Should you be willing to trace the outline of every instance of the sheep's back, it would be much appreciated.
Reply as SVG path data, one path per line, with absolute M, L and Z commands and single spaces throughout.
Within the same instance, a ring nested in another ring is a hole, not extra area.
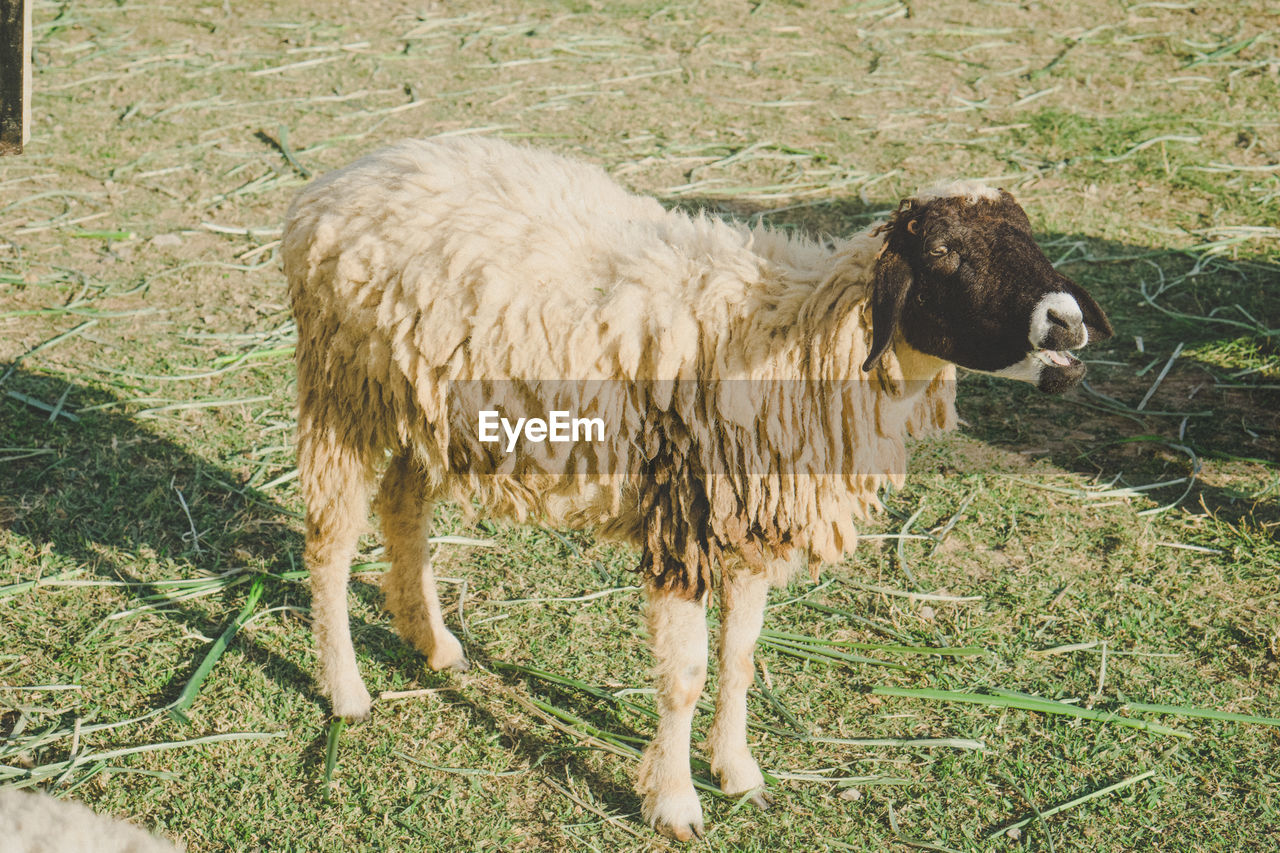
M 626 192 L 598 167 L 490 139 L 463 139 L 406 142 L 377 152 L 315 182 L 293 203 L 286 226 L 284 257 L 295 307 L 339 319 L 337 346 L 384 347 L 410 376 L 424 363 L 447 368 L 451 378 L 558 378 L 673 377 L 689 374 L 696 359 L 700 307 L 740 296 L 760 267 L 745 229 L 664 210 L 656 201 Z

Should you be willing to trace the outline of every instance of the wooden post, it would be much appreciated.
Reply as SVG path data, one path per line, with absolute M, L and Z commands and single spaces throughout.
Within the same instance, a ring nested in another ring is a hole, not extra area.
M 29 137 L 31 86 L 31 0 L 0 0 L 0 154 L 20 154 Z

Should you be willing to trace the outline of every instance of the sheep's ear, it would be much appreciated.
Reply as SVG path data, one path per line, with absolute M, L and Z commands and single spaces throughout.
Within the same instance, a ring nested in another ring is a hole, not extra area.
M 1092 297 L 1082 288 L 1068 279 L 1067 284 L 1069 292 L 1076 300 L 1082 312 L 1084 324 L 1088 333 L 1088 339 L 1090 343 L 1106 340 L 1112 337 L 1114 333 L 1112 326 L 1102 309 Z
M 915 235 L 916 220 L 909 218 L 912 206 L 910 201 L 905 201 L 885 228 L 889 233 L 876 262 L 871 299 L 872 342 L 869 355 L 862 365 L 863 372 L 872 371 L 891 342 L 898 325 L 908 292 L 913 281 L 911 267 L 903 253 L 909 235 Z

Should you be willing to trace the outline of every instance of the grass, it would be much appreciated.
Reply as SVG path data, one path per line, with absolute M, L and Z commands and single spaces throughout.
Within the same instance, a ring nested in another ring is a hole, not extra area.
M 909 481 L 851 559 L 772 595 L 751 704 L 751 742 L 775 789 L 770 812 L 703 790 L 711 850 L 1240 850 L 1278 845 L 1280 578 L 1280 357 L 1280 108 L 1275 100 L 1280 32 L 1266 4 L 941 2 L 751 3 L 300 4 L 151 6 L 73 1 L 35 5 L 35 128 L 26 154 L 0 163 L 0 785 L 35 785 L 142 822 L 201 850 L 670 850 L 643 826 L 631 779 L 654 716 L 632 552 L 578 533 L 473 521 L 444 506 L 437 521 L 446 613 L 477 667 L 467 675 L 437 675 L 391 631 L 377 588 L 382 556 L 376 537 L 365 539 L 352 593 L 357 654 L 377 703 L 370 723 L 335 726 L 316 691 L 292 454 L 292 334 L 277 252 L 284 207 L 305 180 L 401 136 L 489 132 L 585 157 L 665 202 L 823 234 L 863 228 L 917 186 L 956 175 L 989 178 L 1020 196 L 1051 259 L 1101 299 L 1118 335 L 1090 352 L 1089 385 L 1058 399 L 978 375 L 961 383 L 962 432 L 917 446 Z M 710 788 L 705 758 L 695 745 L 695 776 Z

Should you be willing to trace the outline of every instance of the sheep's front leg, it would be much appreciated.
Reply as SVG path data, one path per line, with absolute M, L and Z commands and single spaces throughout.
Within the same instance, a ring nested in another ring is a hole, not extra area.
M 637 789 L 643 798 L 643 813 L 647 821 L 660 832 L 683 842 L 701 835 L 704 827 L 700 804 L 692 782 L 689 759 L 692 719 L 706 679 L 707 635 L 704 600 L 690 601 L 671 591 L 655 589 L 650 585 L 647 590 L 648 606 L 647 621 L 651 645 L 656 661 L 658 727 L 656 735 L 646 749 L 640 766 Z
M 763 776 L 747 745 L 747 692 L 753 681 L 753 653 L 762 625 L 769 583 L 766 574 L 743 568 L 733 571 L 726 569 L 722 572 L 721 593 L 721 624 L 719 658 L 719 683 L 715 716 L 708 739 L 712 773 L 719 779 L 722 791 L 734 797 L 755 790 L 751 801 L 763 809 L 771 802 L 764 790 Z

